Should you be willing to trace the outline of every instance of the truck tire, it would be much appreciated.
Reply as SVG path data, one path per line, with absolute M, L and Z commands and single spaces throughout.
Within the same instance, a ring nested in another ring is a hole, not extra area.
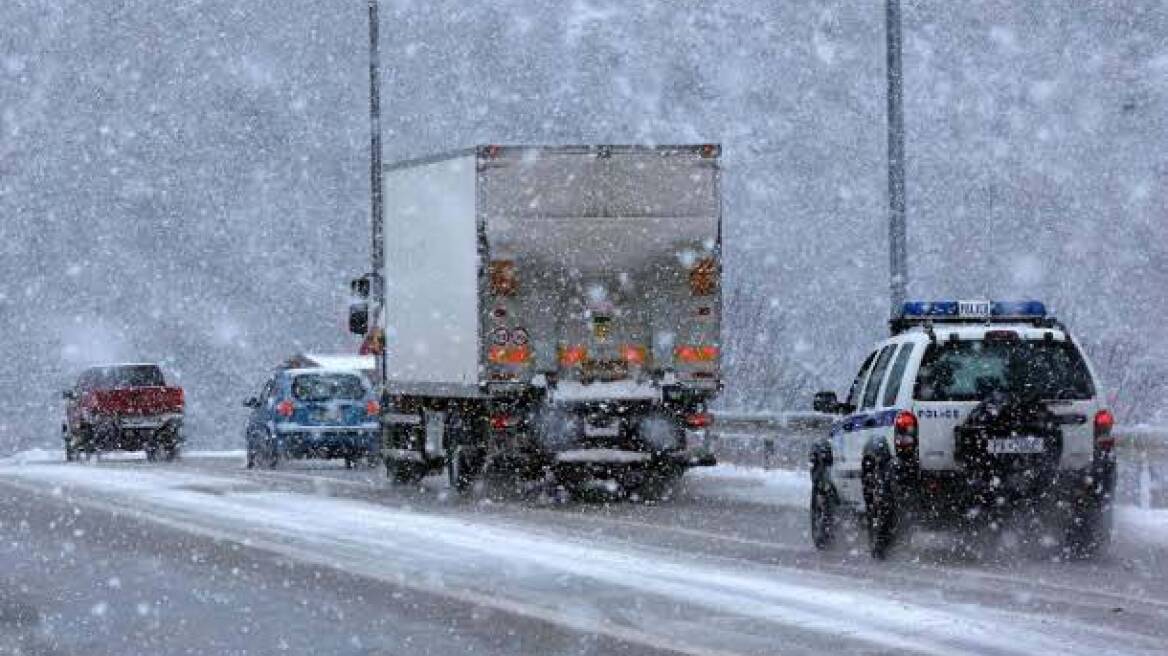
M 416 485 L 424 478 L 426 471 L 425 466 L 420 463 L 392 458 L 387 457 L 385 460 L 385 465 L 388 478 L 396 485 L 409 486 Z
M 899 519 L 892 468 L 888 458 L 871 457 L 865 460 L 863 468 L 863 492 L 865 504 L 865 516 L 870 554 L 875 559 L 882 560 L 886 557 L 896 538 Z
M 145 457 L 148 462 L 156 462 L 159 458 L 159 446 L 152 437 L 144 446 Z
M 451 449 L 447 456 L 447 469 L 449 485 L 460 494 L 465 494 L 471 490 L 479 476 L 479 459 L 472 450 L 462 445 L 458 445 Z

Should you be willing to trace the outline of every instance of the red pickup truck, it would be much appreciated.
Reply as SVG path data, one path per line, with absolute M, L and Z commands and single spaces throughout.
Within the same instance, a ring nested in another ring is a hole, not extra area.
M 177 455 L 182 442 L 184 395 L 182 388 L 167 385 L 160 368 L 154 364 L 119 364 L 89 368 L 81 373 L 75 386 L 63 392 L 67 403 L 63 435 L 67 460 L 75 460 L 81 455 L 90 455 L 109 450 L 145 451 L 147 460 L 173 460 Z

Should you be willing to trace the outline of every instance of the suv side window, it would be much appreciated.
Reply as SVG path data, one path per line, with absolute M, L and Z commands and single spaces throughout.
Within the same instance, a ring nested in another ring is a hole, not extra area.
M 868 409 L 874 407 L 880 386 L 897 345 L 891 344 L 882 348 L 873 368 L 872 374 L 870 375 L 864 392 L 862 409 Z
M 913 343 L 909 342 L 902 345 L 892 367 L 885 389 L 881 407 L 887 407 L 895 404 L 899 390 L 900 390 L 909 359 L 913 351 Z
M 865 377 L 872 362 L 877 352 L 873 351 L 865 359 L 850 388 L 845 403 L 855 408 L 858 408 L 858 395 L 864 383 Z

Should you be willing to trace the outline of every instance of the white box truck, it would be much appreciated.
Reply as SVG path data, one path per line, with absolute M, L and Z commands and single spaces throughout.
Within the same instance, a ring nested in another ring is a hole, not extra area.
M 384 267 L 352 282 L 356 298 L 350 313 L 350 329 L 366 336 L 364 351 L 382 354 L 384 455 L 389 476 L 408 483 L 445 465 L 453 485 L 464 490 L 482 475 L 496 481 L 554 480 L 567 487 L 599 478 L 615 481 L 631 493 L 648 495 L 695 464 L 713 464 L 705 443 L 711 417 L 706 406 L 721 388 L 721 212 L 719 146 L 488 146 L 385 167 Z

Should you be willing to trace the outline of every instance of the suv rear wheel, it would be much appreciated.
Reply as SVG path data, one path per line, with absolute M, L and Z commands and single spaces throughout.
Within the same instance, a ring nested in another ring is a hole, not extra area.
M 870 553 L 873 558 L 884 559 L 895 540 L 899 521 L 892 467 L 887 458 L 869 458 L 863 464 L 863 491 L 865 503 L 865 519 Z

